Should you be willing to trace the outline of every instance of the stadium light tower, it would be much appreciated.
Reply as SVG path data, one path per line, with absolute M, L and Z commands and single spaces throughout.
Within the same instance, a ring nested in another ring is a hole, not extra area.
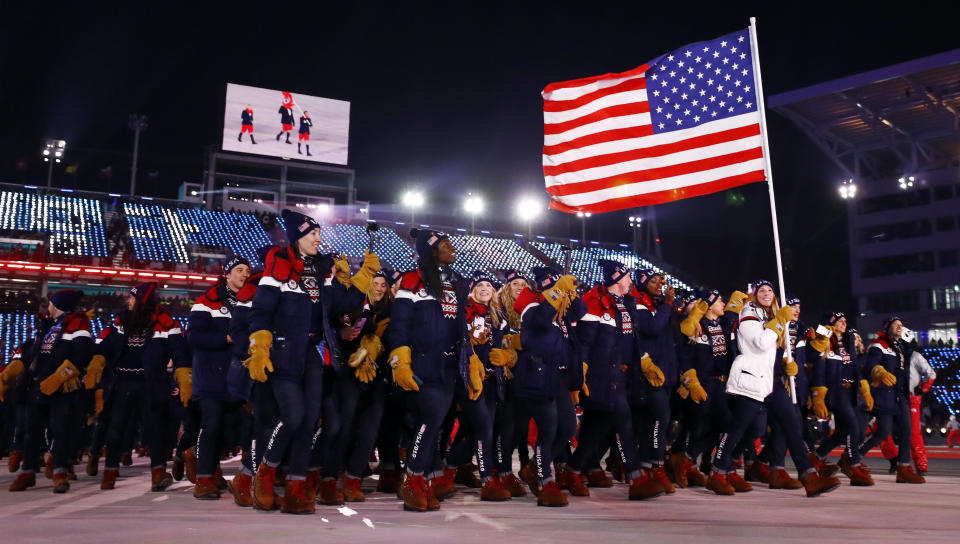
M 410 209 L 411 213 L 411 227 L 415 227 L 415 216 L 416 210 L 424 204 L 424 198 L 421 192 L 416 190 L 405 192 L 402 197 L 402 204 Z
M 515 206 L 515 213 L 518 219 L 525 223 L 527 227 L 527 235 L 528 239 L 532 238 L 532 222 L 537 219 L 542 212 L 543 207 L 542 203 L 535 198 L 529 197 L 523 197 L 516 201 Z
M 846 200 L 855 198 L 857 189 L 857 187 L 853 179 L 846 179 L 848 180 L 843 180 L 841 184 L 838 188 L 839 194 L 842 199 Z
M 476 216 L 482 213 L 484 209 L 484 201 L 482 197 L 468 193 L 463 205 L 463 208 L 466 213 L 470 214 L 471 218 L 471 234 L 475 234 L 475 222 Z
M 581 219 L 581 240 L 580 238 L 581 245 L 586 245 L 586 239 L 585 232 L 586 220 L 592 216 L 592 212 L 587 212 L 577 211 L 577 217 Z
M 48 164 L 47 188 L 51 186 L 53 165 L 61 163 L 64 156 L 66 145 L 66 140 L 50 139 L 44 139 L 41 152 L 44 162 Z
M 131 174 L 130 189 L 130 195 L 134 197 L 135 191 L 135 186 L 139 143 L 140 133 L 148 128 L 148 117 L 144 115 L 140 115 L 133 113 L 129 117 L 128 127 L 134 131 L 134 143 Z
M 630 227 L 634 255 L 638 255 L 638 244 L 641 231 L 640 230 L 642 226 L 642 217 L 638 216 L 630 216 L 628 219 L 628 223 Z

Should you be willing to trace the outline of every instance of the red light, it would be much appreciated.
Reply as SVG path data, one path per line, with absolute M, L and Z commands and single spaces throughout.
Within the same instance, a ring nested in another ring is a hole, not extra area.
M 145 272 L 139 272 L 137 275 L 141 277 L 153 277 L 154 275 L 153 273 Z
M 61 271 L 62 269 L 61 267 L 53 266 L 47 266 L 46 265 L 45 270 L 52 271 Z
M 122 275 L 129 276 L 133 276 L 135 273 L 132 271 L 120 271 L 119 274 Z
M 198 276 L 193 275 L 189 276 L 189 279 L 194 280 L 201 280 L 205 279 L 201 276 Z
M 660 243 L 661 241 L 661 240 L 659 237 L 655 239 L 656 243 Z
M 158 278 L 169 278 L 170 276 L 170 274 L 162 273 L 157 273 L 154 275 Z
M 23 265 L 15 264 L 7 264 L 7 267 L 10 268 L 22 269 L 23 267 Z
M 92 274 L 100 273 L 100 269 L 90 268 L 84 269 L 85 274 L 86 273 L 94 273 Z
M 34 265 L 25 265 L 24 268 L 32 270 L 40 270 L 41 268 L 40 266 Z
M 81 270 L 80 268 L 72 267 L 68 267 L 64 269 L 65 271 L 74 272 L 80 272 Z
M 109 270 L 105 269 L 100 271 L 100 273 L 106 275 L 116 275 L 118 272 L 115 270 Z
M 188 276 L 175 274 L 171 276 L 174 279 L 187 279 L 187 277 Z

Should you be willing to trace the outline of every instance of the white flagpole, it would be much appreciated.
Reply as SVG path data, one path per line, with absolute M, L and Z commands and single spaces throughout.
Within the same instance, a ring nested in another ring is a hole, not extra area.
M 761 130 L 763 137 L 763 148 L 765 176 L 767 180 L 771 212 L 780 295 L 781 304 L 786 304 L 786 295 L 778 228 L 778 224 L 773 183 L 770 148 L 768 138 L 765 115 L 765 108 L 762 85 L 758 47 L 758 42 L 756 34 L 756 18 L 751 16 L 749 29 L 752 53 L 755 87 L 760 115 Z M 795 376 L 789 378 L 792 403 L 797 404 L 795 381 Z M 785 352 L 789 361 L 793 359 L 790 348 L 789 328 L 785 332 L 787 339 Z

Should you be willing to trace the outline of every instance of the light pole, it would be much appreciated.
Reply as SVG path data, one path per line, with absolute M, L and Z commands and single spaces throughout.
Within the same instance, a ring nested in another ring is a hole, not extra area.
M 45 139 L 43 143 L 43 147 L 41 151 L 44 160 L 48 165 L 47 187 L 50 187 L 52 183 L 52 172 L 54 163 L 61 163 L 64 155 L 66 144 L 66 140 L 50 139 Z
M 581 219 L 581 245 L 585 247 L 586 243 L 585 229 L 586 221 L 592 214 L 591 212 L 587 212 L 577 211 L 577 217 Z
M 857 187 L 853 179 L 842 180 L 842 184 L 838 187 L 838 191 L 841 198 L 845 200 L 852 199 L 856 196 Z M 912 180 L 910 183 L 912 184 Z
M 642 217 L 636 216 L 630 216 L 628 220 L 631 232 L 633 251 L 636 256 L 639 256 L 638 249 L 638 245 L 642 224 Z
M 131 174 L 130 189 L 130 195 L 134 197 L 135 191 L 136 172 L 137 168 L 139 141 L 140 133 L 148 128 L 148 117 L 144 115 L 140 115 L 133 113 L 129 117 L 128 127 L 134 131 L 134 143 Z
M 418 191 L 406 191 L 402 197 L 403 205 L 410 208 L 411 218 L 411 228 L 415 228 L 415 213 L 417 208 L 423 205 L 424 201 L 423 195 Z
M 473 193 L 468 193 L 463 205 L 464 211 L 470 215 L 471 219 L 471 234 L 475 234 L 475 220 L 477 215 L 483 212 L 484 208 L 484 201 L 482 197 L 471 194 Z
M 527 238 L 532 239 L 532 223 L 540 214 L 542 210 L 542 203 L 533 197 L 524 197 L 515 202 L 515 213 L 518 219 L 526 223 L 527 229 Z

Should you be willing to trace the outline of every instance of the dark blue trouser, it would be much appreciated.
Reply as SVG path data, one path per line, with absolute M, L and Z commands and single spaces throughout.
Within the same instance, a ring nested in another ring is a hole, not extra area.
M 125 450 L 125 435 L 131 422 L 131 418 L 136 418 L 138 413 L 144 416 L 143 434 L 150 448 L 151 468 L 165 468 L 167 451 L 166 429 L 168 421 L 168 413 L 167 399 L 152 400 L 147 385 L 144 381 L 122 380 L 115 383 L 108 397 L 107 404 L 110 411 L 109 424 L 106 434 L 106 449 L 105 468 L 116 470 L 119 466 L 119 457 Z
M 253 419 L 249 434 L 249 442 L 247 448 L 248 455 L 241 461 L 244 467 L 250 474 L 254 474 L 262 460 L 265 449 L 276 423 L 278 410 L 271 385 L 256 382 L 251 389 L 250 402 L 253 409 Z
M 576 414 L 566 386 L 565 376 L 561 376 L 557 381 L 552 399 L 539 399 L 517 398 L 520 412 L 532 418 L 537 426 L 537 443 L 533 461 L 536 467 L 539 480 L 543 484 L 553 480 L 550 463 L 554 461 L 563 462 L 564 454 L 570 441 L 576 433 Z
M 613 406 L 601 406 L 587 398 L 583 404 L 584 412 L 578 440 L 578 446 L 568 462 L 570 468 L 576 472 L 583 472 L 591 462 L 596 462 L 607 446 L 607 438 L 612 431 L 614 435 L 613 446 L 624 465 L 626 473 L 630 473 L 636 470 L 639 463 L 637 446 L 634 433 L 632 412 L 625 396 L 621 394 L 612 396 Z
M 326 366 L 324 371 L 322 419 L 323 430 L 314 446 L 309 465 L 310 471 L 322 467 L 322 478 L 336 478 L 344 462 L 360 396 L 359 383 L 352 375 L 352 369 L 347 368 L 348 374 L 340 374 L 331 366 Z
M 407 451 L 407 472 L 417 475 L 422 475 L 433 470 L 441 438 L 441 431 L 446 417 L 452 405 L 458 372 L 458 364 L 455 356 L 447 356 L 437 363 L 443 365 L 442 380 L 425 383 L 419 387 L 419 391 L 412 393 L 414 433 Z
M 494 448 L 493 435 L 493 423 L 496 407 L 496 381 L 493 379 L 484 381 L 484 389 L 477 400 L 470 400 L 464 382 L 459 378 L 455 393 L 455 399 L 461 405 L 460 420 L 460 432 L 464 432 L 464 439 L 451 448 L 446 464 L 450 467 L 457 467 L 467 464 L 476 452 L 478 471 L 482 479 L 486 480 L 491 474 L 494 468 L 493 459 Z
M 224 424 L 227 412 L 234 408 L 225 401 L 214 399 L 202 399 L 198 401 L 201 415 L 201 427 L 196 441 L 197 471 L 197 477 L 212 477 L 218 466 L 221 452 L 223 448 Z
M 725 392 L 725 384 L 715 379 L 710 379 L 710 383 L 704 384 L 708 394 L 708 399 L 696 406 L 693 418 L 697 421 L 693 438 L 685 450 L 690 459 L 696 461 L 701 454 L 709 457 L 720 436 L 729 424 L 731 416 L 727 396 Z
M 182 427 L 182 432 L 177 443 L 175 457 L 182 460 L 184 451 L 191 448 L 195 448 L 198 444 L 198 439 L 202 424 L 202 418 L 199 401 L 191 401 L 183 411 L 181 419 Z
M 513 473 L 512 460 L 513 452 L 516 447 L 517 402 L 513 394 L 512 380 L 508 380 L 505 385 L 505 392 L 504 399 L 497 402 L 495 411 L 494 426 L 494 439 L 496 450 L 496 470 L 502 475 Z
M 644 466 L 658 466 L 664 464 L 668 428 L 670 424 L 670 390 L 665 387 L 648 387 L 645 396 L 632 406 L 634 425 L 638 430 L 637 437 L 640 464 Z
M 800 415 L 785 389 L 781 387 L 774 387 L 774 391 L 762 402 L 739 395 L 727 395 L 730 404 L 731 418 L 730 425 L 721 438 L 714 463 L 714 470 L 725 473 L 732 471 L 733 453 L 731 446 L 740 442 L 747 430 L 754 421 L 763 406 L 767 408 L 768 415 L 783 430 L 792 459 L 800 475 L 804 475 L 813 468 L 807 456 L 807 449 L 802 437 L 802 426 Z
M 78 396 L 79 392 L 66 393 L 58 392 L 50 396 L 43 395 L 39 392 L 32 392 L 30 398 L 25 448 L 22 467 L 25 472 L 35 472 L 40 455 L 45 446 L 44 431 L 48 432 L 50 450 L 55 474 L 66 473 L 69 466 L 73 464 L 75 452 L 71 450 L 71 426 L 73 422 L 74 398 Z
M 404 417 L 410 413 L 409 405 L 411 400 L 410 394 L 393 385 L 387 385 L 384 395 L 382 417 L 378 434 L 376 440 L 377 448 L 381 469 L 395 470 L 400 468 L 399 448 L 402 442 L 405 446 L 407 442 L 401 435 L 412 435 L 406 427 L 408 418 Z
M 346 474 L 355 478 L 361 478 L 368 466 L 370 456 L 373 451 L 384 412 L 384 406 L 388 385 L 383 379 L 377 379 L 370 383 L 365 385 L 360 385 L 359 403 L 355 412 L 353 428 L 348 430 L 350 435 L 345 463 Z
M 874 447 L 889 436 L 896 426 L 899 437 L 897 463 L 902 464 L 910 464 L 911 435 L 912 431 L 909 400 L 898 398 L 895 412 L 881 412 L 877 414 L 877 430 L 860 446 L 860 453 L 863 457 Z
M 859 449 L 864 440 L 863 434 L 865 430 L 861 427 L 856 398 L 857 392 L 853 389 L 841 389 L 838 393 L 832 396 L 830 408 L 834 415 L 836 426 L 834 433 L 823 442 L 816 452 L 819 457 L 823 458 L 829 455 L 833 448 L 842 443 L 849 459 L 852 464 L 857 465 L 863 460 Z
M 264 462 L 275 467 L 287 460 L 287 473 L 289 479 L 305 479 L 307 473 L 310 455 L 317 436 L 320 430 L 317 424 L 322 410 L 323 361 L 321 356 L 312 347 L 308 353 L 303 375 L 299 380 L 276 377 L 271 377 L 267 382 L 272 388 L 277 405 L 278 419 L 274 426 L 264 453 Z

